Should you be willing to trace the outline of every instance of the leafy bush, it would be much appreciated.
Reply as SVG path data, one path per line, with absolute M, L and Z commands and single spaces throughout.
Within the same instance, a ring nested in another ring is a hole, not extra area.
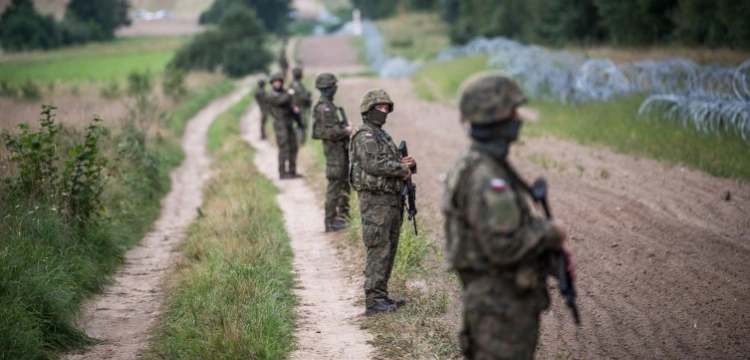
M 35 82 L 29 78 L 24 82 L 19 84 L 20 96 L 22 99 L 31 100 L 36 100 L 40 99 L 42 95 L 40 86 Z
M 100 88 L 100 94 L 103 98 L 110 99 L 114 99 L 118 98 L 122 96 L 122 91 L 120 88 L 119 83 L 115 80 L 107 82 Z
M 187 90 L 185 82 L 186 72 L 184 69 L 179 69 L 173 65 L 167 66 L 167 67 L 162 80 L 162 92 L 176 101 L 184 98 L 187 94 Z
M 91 40 L 109 40 L 113 39 L 117 28 L 124 26 L 129 26 L 131 22 L 127 12 L 130 7 L 130 0 L 99 0 L 95 1 L 85 0 L 71 0 L 67 3 L 65 18 L 71 21 L 76 21 L 80 24 L 87 24 Z
M 152 76 L 148 70 L 143 72 L 133 71 L 128 76 L 128 81 L 127 94 L 135 97 L 142 96 L 146 96 L 150 94 L 153 89 L 153 85 Z
M 0 36 L 2 47 L 5 51 L 11 52 L 38 49 L 50 49 L 59 46 L 60 42 L 58 37 L 57 28 L 54 18 L 50 15 L 44 16 L 36 11 L 31 0 L 13 0 L 11 3 L 0 16 Z
M 239 42 L 235 42 L 227 46 L 224 50 L 223 64 L 224 66 L 223 70 L 229 77 L 240 77 L 261 69 L 265 69 L 267 64 L 273 60 L 272 56 L 269 52 L 265 52 L 260 49 L 252 41 L 247 40 Z
M 267 30 L 281 35 L 286 34 L 289 19 L 288 15 L 291 11 L 291 0 L 215 0 L 210 8 L 202 13 L 199 20 L 200 24 L 218 24 L 222 22 L 224 17 L 236 10 L 236 6 L 244 6 L 251 10 L 256 14 L 262 25 Z

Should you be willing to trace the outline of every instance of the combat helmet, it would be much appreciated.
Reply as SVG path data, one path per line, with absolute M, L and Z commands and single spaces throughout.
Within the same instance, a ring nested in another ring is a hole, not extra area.
M 276 71 L 278 72 L 274 72 L 270 77 L 269 81 L 272 82 L 279 80 L 280 81 L 284 82 L 285 78 L 284 74 L 280 71 Z
M 295 66 L 292 70 L 292 75 L 297 79 L 301 78 L 303 74 L 303 71 L 301 67 L 297 66 Z
M 338 82 L 338 81 L 334 74 L 330 73 L 321 73 L 316 77 L 315 82 L 315 87 L 318 89 L 324 89 L 332 86 Z
M 262 79 L 262 78 L 258 80 L 257 84 L 260 88 L 261 87 L 265 86 L 265 79 Z
M 510 77 L 497 73 L 482 73 L 465 80 L 459 106 L 462 120 L 477 125 L 488 125 L 497 122 L 501 122 L 511 117 L 516 107 L 528 101 L 518 84 Z
M 370 90 L 363 94 L 360 106 L 360 110 L 361 114 L 368 113 L 375 105 L 380 104 L 389 104 L 389 109 L 388 113 L 392 113 L 394 109 L 394 105 L 386 91 L 382 89 L 374 89 Z

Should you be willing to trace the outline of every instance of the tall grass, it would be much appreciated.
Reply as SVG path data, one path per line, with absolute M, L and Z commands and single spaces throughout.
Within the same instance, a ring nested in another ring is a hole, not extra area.
M 442 20 L 437 12 L 414 13 L 408 13 L 390 18 L 376 21 L 375 23 L 382 33 L 385 39 L 385 49 L 388 54 L 394 56 L 401 56 L 411 60 L 429 61 L 435 58 L 439 52 L 451 44 L 448 36 L 449 26 Z
M 527 122 L 525 134 L 533 136 L 548 134 L 586 144 L 602 145 L 619 152 L 656 159 L 672 164 L 680 163 L 716 176 L 750 180 L 750 147 L 737 135 L 725 132 L 717 134 L 705 134 L 661 118 L 644 119 L 637 117 L 637 110 L 644 99 L 640 95 L 608 101 L 571 106 L 554 102 L 532 101 L 527 106 L 538 109 L 541 113 L 539 122 Z M 476 56 L 428 66 L 420 70 L 413 78 L 417 94 L 425 100 L 447 102 L 456 104 L 460 85 L 470 75 L 487 69 L 485 56 Z
M 56 358 L 61 352 L 81 348 L 96 342 L 82 331 L 75 322 L 82 301 L 100 291 L 123 260 L 123 254 L 143 236 L 159 213 L 159 199 L 169 188 L 169 171 L 178 164 L 181 158 L 178 138 L 181 133 L 165 131 L 161 139 L 149 143 L 150 154 L 148 162 L 138 162 L 132 159 L 121 162 L 117 170 L 123 176 L 110 182 L 103 195 L 103 204 L 107 209 L 104 217 L 84 228 L 70 227 L 53 203 L 43 198 L 13 196 L 3 188 L 0 197 L 0 303 L 0 359 Z M 223 94 L 221 88 L 211 88 L 191 96 L 186 104 L 207 103 L 211 97 Z M 187 110 L 171 118 L 172 122 L 180 122 L 194 114 L 197 109 L 191 113 Z M 155 172 L 156 182 L 137 181 L 146 171 Z M 117 135 L 112 137 L 110 146 L 116 146 Z
M 291 290 L 294 284 L 291 262 L 293 255 L 284 227 L 281 213 L 275 201 L 277 190 L 252 164 L 253 149 L 239 138 L 238 120 L 250 102 L 249 96 L 217 119 L 209 130 L 208 147 L 215 159 L 214 174 L 205 191 L 205 202 L 201 209 L 202 215 L 188 229 L 189 236 L 181 246 L 183 257 L 176 272 L 169 277 L 165 311 L 156 330 L 151 352 L 153 358 L 177 358 L 200 359 L 214 358 L 277 359 L 286 358 L 295 347 L 294 328 L 296 299 Z

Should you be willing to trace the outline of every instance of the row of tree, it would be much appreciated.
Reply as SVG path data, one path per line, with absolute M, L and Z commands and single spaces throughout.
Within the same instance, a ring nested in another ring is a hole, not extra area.
M 612 44 L 622 46 L 645 46 L 677 43 L 691 46 L 728 47 L 750 50 L 750 1 L 720 0 L 504 0 L 352 0 L 354 5 L 362 10 L 364 16 L 374 19 L 391 16 L 400 7 L 409 10 L 439 11 L 443 20 L 451 24 L 451 38 L 454 43 L 465 43 L 478 36 L 490 37 L 503 36 L 522 41 L 554 45 L 573 44 Z
M 63 46 L 85 43 L 89 41 L 104 41 L 113 39 L 117 28 L 130 25 L 128 10 L 130 6 L 129 0 L 71 0 L 67 3 L 64 20 L 57 22 L 52 15 L 43 15 L 35 9 L 33 0 L 13 0 L 0 17 L 0 42 L 4 50 L 10 52 L 23 51 L 37 49 L 50 49 Z

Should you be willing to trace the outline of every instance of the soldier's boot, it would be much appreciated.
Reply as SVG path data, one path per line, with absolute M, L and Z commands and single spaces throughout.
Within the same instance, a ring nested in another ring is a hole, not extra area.
M 406 301 L 403 299 L 395 299 L 388 297 L 386 297 L 385 302 L 389 304 L 395 305 L 398 309 L 399 308 L 403 306 L 406 305 Z
M 289 179 L 293 179 L 295 177 L 292 173 L 286 172 L 280 174 L 280 179 L 285 180 Z
M 348 228 L 349 224 L 344 221 L 339 219 L 335 219 L 330 223 L 326 225 L 326 227 L 325 231 L 328 232 L 333 232 L 341 230 Z
M 267 138 L 265 131 L 261 131 L 261 135 L 260 139 L 262 140 L 266 140 Z
M 369 316 L 380 313 L 388 313 L 395 312 L 397 308 L 396 305 L 390 304 L 386 302 L 380 302 L 370 307 L 366 308 L 365 315 Z

